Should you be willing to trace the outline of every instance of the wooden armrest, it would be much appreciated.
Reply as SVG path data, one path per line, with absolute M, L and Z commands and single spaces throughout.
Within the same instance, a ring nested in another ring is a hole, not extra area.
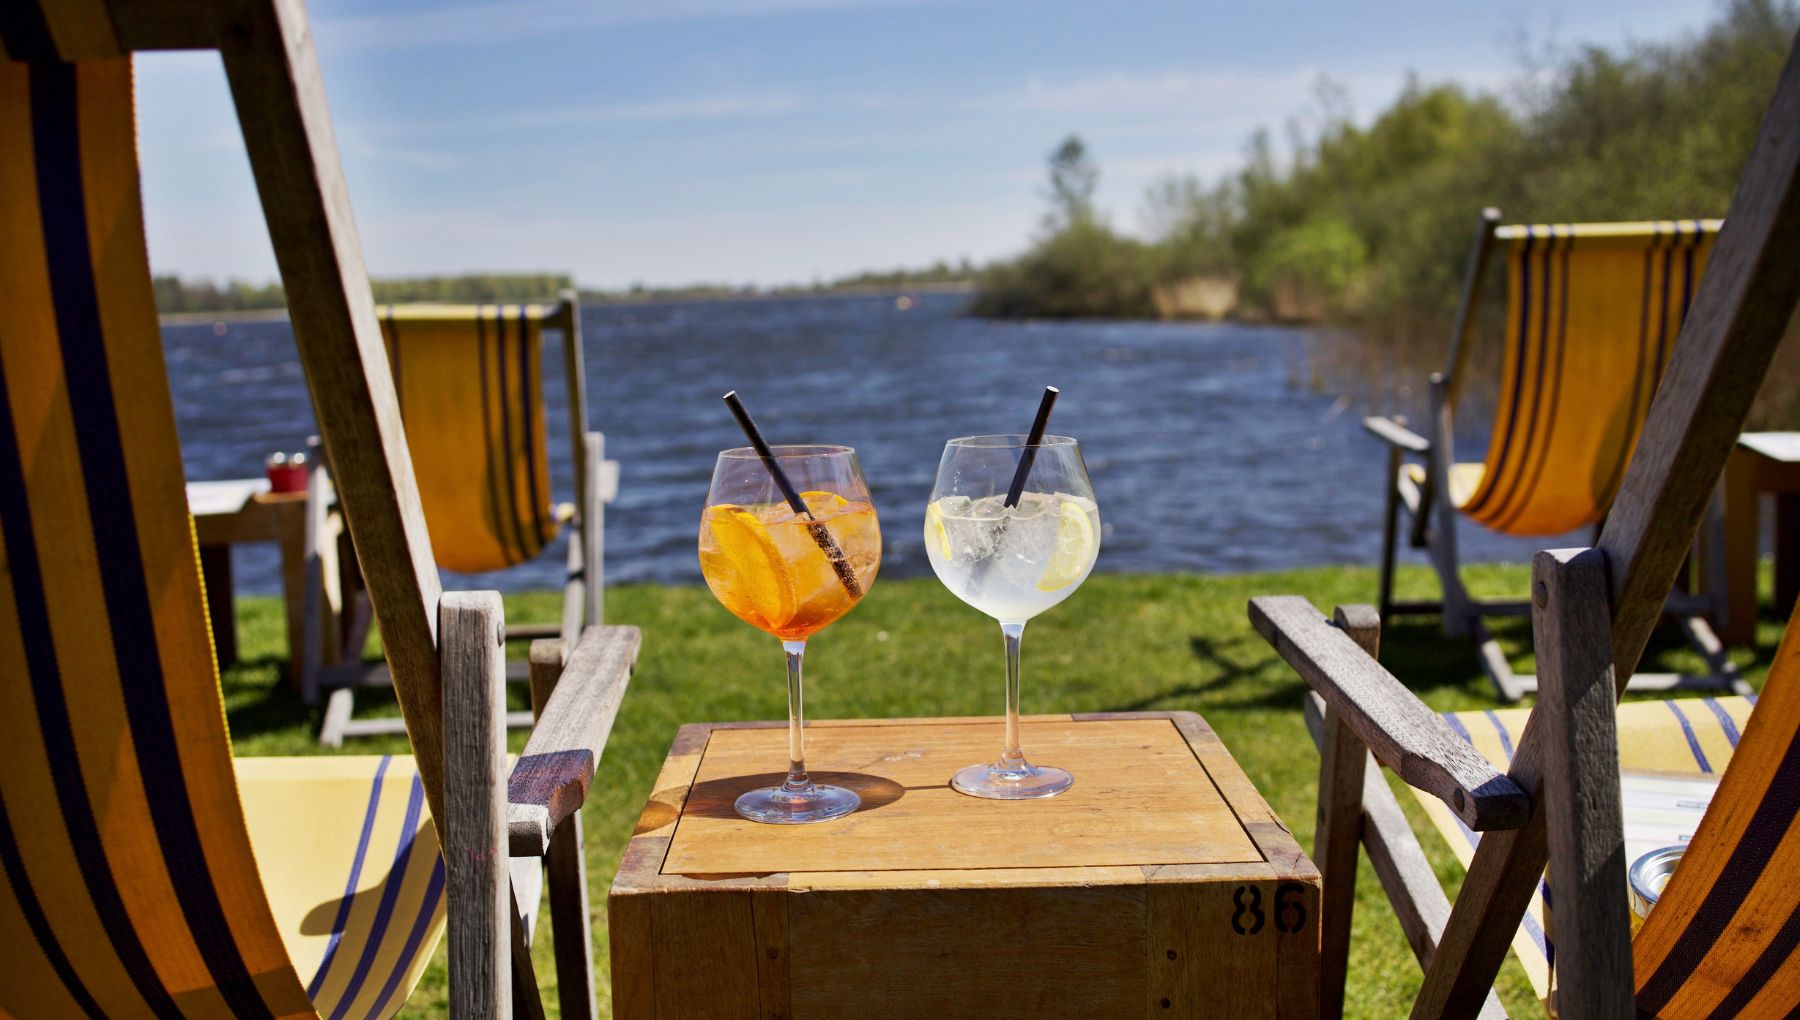
M 1428 453 L 1431 447 L 1429 440 L 1406 427 L 1404 418 L 1379 416 L 1368 416 L 1363 419 L 1362 423 L 1365 430 L 1380 439 L 1403 450 L 1420 454 Z
M 628 626 L 587 627 L 574 648 L 508 780 L 508 823 L 510 852 L 516 856 L 544 856 L 557 827 L 583 803 L 622 700 L 642 640 L 639 628 Z M 554 649 L 558 642 L 538 642 L 542 645 Z
M 1251 599 L 1248 612 L 1253 626 L 1350 727 L 1382 764 L 1394 770 L 1409 785 L 1439 797 L 1475 831 L 1520 828 L 1530 813 L 1530 797 L 1454 732 L 1450 726 L 1301 596 L 1268 596 Z

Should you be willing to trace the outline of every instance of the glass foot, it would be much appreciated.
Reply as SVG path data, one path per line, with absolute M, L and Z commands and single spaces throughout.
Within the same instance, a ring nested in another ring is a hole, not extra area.
M 1027 765 L 1017 769 L 1006 769 L 994 764 L 976 764 L 961 770 L 952 777 L 951 786 L 961 793 L 979 798 L 1005 800 L 1039 799 L 1054 796 L 1068 789 L 1075 782 L 1072 774 L 1060 768 Z
M 809 784 L 802 791 L 792 791 L 784 787 L 761 788 L 741 795 L 735 802 L 736 813 L 751 821 L 774 824 L 796 824 L 827 821 L 845 816 L 857 810 L 861 803 L 860 796 L 848 789 L 829 785 Z

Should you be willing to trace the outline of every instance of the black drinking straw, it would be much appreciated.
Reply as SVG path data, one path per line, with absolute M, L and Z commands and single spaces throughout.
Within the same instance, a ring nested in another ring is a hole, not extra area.
M 1037 447 L 1041 444 L 1050 414 L 1060 391 L 1056 386 L 1046 387 L 1003 506 L 1010 508 L 1018 505 L 1034 460 Z
M 812 519 L 812 513 L 781 467 L 735 390 L 722 396 L 726 403 L 787 501 L 795 512 Z
M 804 515 L 810 522 L 807 527 L 808 532 L 824 553 L 847 592 L 854 598 L 861 598 L 862 589 L 842 550 L 824 524 L 816 522 L 813 514 L 780 465 L 771 448 L 761 434 L 735 390 L 726 393 L 723 398 L 786 500 L 796 514 Z

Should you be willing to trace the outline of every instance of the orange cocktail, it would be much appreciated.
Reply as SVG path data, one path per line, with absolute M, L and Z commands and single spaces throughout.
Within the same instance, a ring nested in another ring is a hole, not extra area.
M 735 800 L 738 814 L 754 821 L 787 823 L 827 821 L 854 812 L 861 800 L 847 788 L 813 783 L 805 767 L 802 665 L 807 639 L 855 607 L 876 578 L 881 554 L 880 527 L 853 449 L 841 446 L 767 446 L 739 404 L 733 406 L 754 446 L 720 453 L 699 529 L 698 554 L 703 575 L 711 591 L 733 615 L 782 641 L 788 665 L 789 759 L 786 779 L 778 786 L 749 790 Z
M 745 505 L 722 503 L 706 507 L 699 534 L 699 557 L 705 581 L 721 603 L 743 621 L 783 640 L 804 640 L 851 610 L 873 581 L 879 568 L 881 537 L 873 505 L 826 492 L 810 491 L 801 494 L 813 519 L 796 514 L 786 502 Z M 833 540 L 827 544 L 818 540 L 819 528 Z

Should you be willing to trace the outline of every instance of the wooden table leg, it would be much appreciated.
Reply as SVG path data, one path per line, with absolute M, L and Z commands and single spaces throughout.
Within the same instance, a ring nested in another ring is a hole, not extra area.
M 301 690 L 305 643 L 306 571 L 304 504 L 295 503 L 283 506 L 279 537 L 284 607 L 286 615 L 289 657 L 288 680 L 297 692 Z
M 223 668 L 236 662 L 238 654 L 236 637 L 231 553 L 229 545 L 200 545 L 199 550 L 200 562 L 214 644 L 219 667 Z
M 1757 616 L 1757 560 L 1759 524 L 1758 495 L 1756 481 L 1758 454 L 1740 447 L 1733 450 L 1728 460 L 1724 476 L 1724 552 L 1727 581 L 1724 628 L 1720 636 L 1726 645 L 1748 645 L 1754 642 Z
M 1785 619 L 1792 613 L 1796 601 L 1800 599 L 1800 492 L 1782 492 L 1775 495 L 1774 583 L 1775 603 L 1778 618 Z

